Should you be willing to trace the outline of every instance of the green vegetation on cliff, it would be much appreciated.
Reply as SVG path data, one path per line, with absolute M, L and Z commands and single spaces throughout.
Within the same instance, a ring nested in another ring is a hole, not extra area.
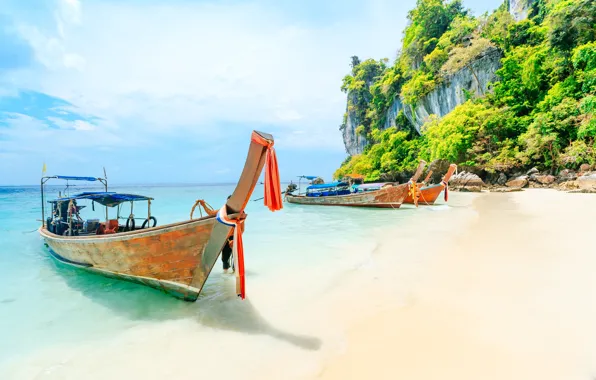
M 365 135 L 370 143 L 362 154 L 348 158 L 334 174 L 338 178 L 351 173 L 363 174 L 370 181 L 414 169 L 418 159 L 432 160 L 440 158 L 490 173 L 534 166 L 555 172 L 563 168 L 578 168 L 582 163 L 596 164 L 596 2 L 592 0 L 536 0 L 528 19 L 516 23 L 509 13 L 506 3 L 490 15 L 474 18 L 463 8 L 460 1 L 418 0 L 416 8 L 409 13 L 409 25 L 405 31 L 400 55 L 391 67 L 386 60 L 377 61 L 370 59 L 362 62 L 352 56 L 352 73 L 344 78 L 342 90 L 348 93 L 348 112 L 359 124 L 357 132 Z M 468 100 L 440 119 L 433 115 L 424 123 L 420 135 L 401 111 L 397 116 L 394 127 L 382 130 L 388 110 L 396 97 L 400 97 L 403 104 L 414 107 L 448 76 L 466 67 L 489 48 L 498 48 L 502 53 L 501 67 L 496 73 L 498 80 L 486 94 L 464 94 Z

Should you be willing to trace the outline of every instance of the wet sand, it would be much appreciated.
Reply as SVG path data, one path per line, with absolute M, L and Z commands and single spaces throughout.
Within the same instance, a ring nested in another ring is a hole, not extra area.
M 419 249 L 438 248 L 414 269 L 416 279 L 400 280 L 400 269 L 391 277 L 392 267 L 400 264 L 389 237 L 381 243 L 376 259 L 380 278 L 387 279 L 385 293 L 386 307 L 378 307 L 376 313 L 347 324 L 345 349 L 328 360 L 319 373 L 321 379 L 512 379 L 570 380 L 596 379 L 596 197 L 588 194 L 570 194 L 549 190 L 531 190 L 517 193 L 486 194 L 474 199 L 473 208 L 477 213 L 466 228 L 454 232 L 452 238 L 442 241 L 433 241 L 432 235 Z M 395 306 L 393 294 L 408 294 L 406 304 Z

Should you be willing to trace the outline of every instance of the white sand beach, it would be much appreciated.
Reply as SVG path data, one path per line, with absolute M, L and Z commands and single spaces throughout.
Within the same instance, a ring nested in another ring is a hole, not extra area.
M 420 250 L 436 248 L 418 268 L 415 282 L 402 284 L 398 275 L 392 277 L 392 287 L 410 292 L 409 303 L 399 307 L 390 307 L 349 325 L 345 352 L 331 359 L 319 375 L 323 379 L 511 379 L 535 379 L 548 380 L 593 379 L 596 375 L 596 258 L 596 197 L 592 195 L 570 194 L 549 190 L 530 190 L 516 193 L 481 195 L 472 203 L 477 216 L 467 228 L 453 231 L 452 239 L 441 242 L 431 238 L 420 246 Z M 390 276 L 392 266 L 400 264 L 392 259 L 392 244 L 389 238 L 383 242 L 378 258 L 381 276 Z

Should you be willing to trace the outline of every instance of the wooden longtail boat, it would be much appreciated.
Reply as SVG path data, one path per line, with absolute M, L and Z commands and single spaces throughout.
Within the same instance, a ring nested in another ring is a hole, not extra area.
M 333 183 L 332 191 L 330 192 L 334 195 L 313 196 L 316 194 L 296 195 L 286 193 L 285 200 L 289 203 L 308 205 L 343 206 L 356 207 L 391 208 L 399 208 L 410 190 L 410 185 L 415 184 L 422 172 L 426 163 L 421 161 L 418 168 L 410 182 L 403 184 L 388 184 L 377 190 L 361 192 L 346 192 L 346 190 L 336 190 L 343 182 Z M 317 187 L 322 185 L 313 185 Z M 318 189 L 323 187 L 313 188 Z
M 429 185 L 424 185 L 423 183 L 418 185 L 419 189 L 417 200 L 418 205 L 433 205 L 442 191 L 445 190 L 444 199 L 446 203 L 448 200 L 448 183 L 451 177 L 455 171 L 457 167 L 455 164 L 451 164 L 448 169 L 441 182 L 437 184 Z M 411 194 L 408 194 L 403 203 L 410 204 L 415 204 L 414 198 Z
M 187 301 L 196 301 L 228 237 L 233 231 L 235 240 L 233 247 L 237 281 L 237 291 L 244 299 L 244 270 L 241 228 L 235 228 L 243 223 L 246 215 L 243 211 L 248 202 L 266 162 L 267 168 L 265 179 L 265 204 L 273 211 L 282 208 L 280 187 L 272 135 L 254 131 L 243 171 L 233 193 L 217 214 L 209 213 L 202 217 L 160 226 L 145 228 L 123 228 L 126 232 L 118 232 L 118 220 L 106 220 L 105 227 L 114 227 L 116 231 L 74 236 L 64 236 L 51 232 L 44 215 L 44 185 L 50 178 L 100 180 L 105 186 L 107 197 L 114 197 L 107 192 L 107 181 L 99 178 L 58 176 L 42 177 L 42 224 L 39 231 L 50 250 L 52 257 L 64 263 L 103 275 L 146 285 Z M 70 209 L 73 203 L 69 203 L 69 222 L 72 227 Z M 151 218 L 149 206 L 147 221 Z M 108 214 L 106 205 L 106 219 Z

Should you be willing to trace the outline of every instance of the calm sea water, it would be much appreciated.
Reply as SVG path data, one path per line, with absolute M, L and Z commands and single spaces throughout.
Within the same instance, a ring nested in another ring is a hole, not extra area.
M 40 196 L 38 187 L 0 187 L 0 369 L 17 359 L 40 353 L 57 346 L 82 344 L 112 337 L 139 325 L 191 319 L 211 329 L 235 330 L 234 322 L 238 317 L 233 306 L 223 308 L 221 304 L 235 305 L 244 302 L 235 298 L 233 277 L 221 274 L 221 263 L 215 268 L 197 302 L 186 303 L 149 288 L 92 274 L 58 263 L 49 256 L 36 230 L 40 224 Z M 294 298 L 315 298 L 343 273 L 367 261 L 376 244 L 375 238 L 388 225 L 415 223 L 423 227 L 429 215 L 441 211 L 451 212 L 458 200 L 447 205 L 439 205 L 420 209 L 382 210 L 304 206 L 284 204 L 284 209 L 275 213 L 269 212 L 260 201 L 250 202 L 247 208 L 248 218 L 244 237 L 246 257 L 248 298 L 259 298 L 262 305 L 269 300 L 290 296 Z M 113 187 L 109 190 L 153 196 L 152 212 L 161 224 L 187 219 L 195 199 L 203 198 L 217 209 L 233 190 L 233 186 L 138 186 L 134 187 Z M 262 197 L 263 188 L 258 186 L 252 198 Z M 56 196 L 61 187 L 49 188 L 49 196 Z M 82 212 L 85 219 L 92 212 L 89 207 Z M 409 237 L 415 240 L 423 237 L 423 233 Z M 134 214 L 141 215 L 145 212 L 142 206 Z M 293 293 L 285 295 L 275 294 L 276 291 Z M 291 282 L 293 286 L 277 286 Z

